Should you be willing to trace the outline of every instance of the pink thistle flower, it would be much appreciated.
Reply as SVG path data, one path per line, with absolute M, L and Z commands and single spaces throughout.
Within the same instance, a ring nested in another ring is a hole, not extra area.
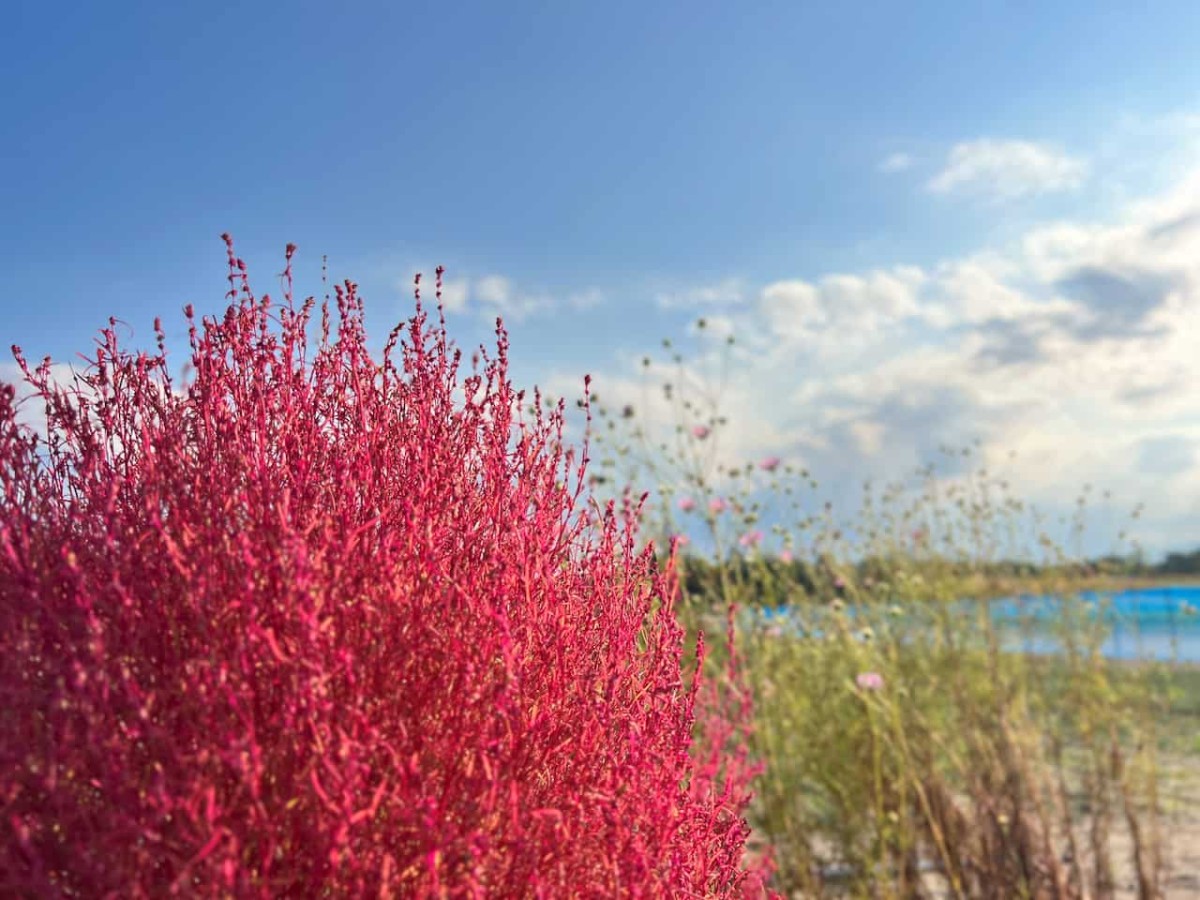
M 762 540 L 764 536 L 762 530 L 753 530 L 742 535 L 739 539 L 739 544 L 744 547 L 750 547 L 757 546 Z
M 776 456 L 770 456 L 763 459 L 759 462 L 759 467 L 768 472 L 772 472 L 776 470 L 781 463 L 781 459 Z
M 692 433 L 695 438 L 702 440 L 708 437 L 712 430 L 707 426 L 701 425 L 697 425 L 692 427 Z
M 884 685 L 884 681 L 883 676 L 878 672 L 870 671 L 861 673 L 856 676 L 855 682 L 857 687 L 863 691 L 877 691 L 882 689 Z
M 793 553 L 789 550 L 785 549 L 779 553 L 779 560 L 786 564 L 792 563 L 794 559 Z
M 694 510 L 696 506 L 696 502 L 693 498 L 684 496 L 678 502 L 678 506 L 681 511 L 686 512 L 690 512 Z
M 685 534 L 680 533 L 672 536 L 672 539 L 678 547 L 682 547 L 688 545 L 690 542 L 690 538 Z
M 845 589 L 846 583 L 842 577 L 839 576 L 834 579 L 834 587 L 839 590 Z
M 709 511 L 713 514 L 719 514 L 723 512 L 727 509 L 727 502 L 723 499 L 718 497 L 710 500 L 708 506 Z

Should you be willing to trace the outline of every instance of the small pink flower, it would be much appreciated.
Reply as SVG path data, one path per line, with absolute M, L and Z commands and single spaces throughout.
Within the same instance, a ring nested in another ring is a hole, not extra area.
M 781 459 L 776 456 L 769 456 L 759 462 L 759 467 L 768 472 L 773 472 L 781 463 Z
M 867 691 L 877 691 L 882 689 L 884 685 L 884 681 L 883 677 L 880 673 L 873 671 L 860 673 L 856 676 L 855 683 L 860 690 Z
M 673 536 L 673 539 L 677 546 L 681 547 L 690 543 L 689 537 L 685 534 L 680 533 Z
M 839 590 L 845 589 L 846 584 L 844 580 L 841 576 L 837 576 L 834 581 L 834 587 Z
M 709 427 L 702 425 L 697 425 L 692 428 L 692 435 L 701 440 L 707 438 L 712 431 Z
M 710 500 L 708 506 L 710 513 L 715 514 L 719 514 L 723 512 L 727 509 L 727 502 L 723 499 L 718 497 Z
M 739 544 L 744 547 L 750 547 L 757 546 L 762 540 L 764 536 L 762 530 L 753 530 L 742 535 L 739 539 Z
M 793 562 L 794 556 L 790 550 L 785 549 L 779 553 L 779 560 L 787 565 Z
M 684 496 L 678 502 L 678 506 L 681 511 L 686 512 L 690 512 L 695 509 L 696 505 L 694 498 Z

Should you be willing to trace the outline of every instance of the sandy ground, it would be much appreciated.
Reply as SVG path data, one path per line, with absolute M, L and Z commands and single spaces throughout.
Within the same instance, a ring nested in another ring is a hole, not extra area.
M 1164 900 L 1200 900 L 1200 756 L 1163 765 L 1160 799 L 1163 814 L 1160 824 L 1160 838 L 1163 855 L 1164 871 L 1160 886 Z M 1114 862 L 1115 900 L 1139 900 L 1132 854 L 1132 842 L 1123 821 L 1114 821 L 1111 836 L 1111 858 Z M 931 871 L 925 878 L 925 889 L 931 900 L 954 897 L 943 877 Z M 1083 871 L 1089 871 L 1091 867 L 1087 858 L 1087 833 L 1090 823 L 1084 818 L 1078 822 L 1076 844 L 1084 854 Z M 837 888 L 832 886 L 831 896 L 839 896 Z M 795 894 L 793 900 L 802 900 L 802 894 Z M 1119 810 L 1114 810 L 1114 815 L 1119 817 Z
M 1160 800 L 1163 815 L 1160 825 L 1160 836 L 1165 871 L 1160 886 L 1165 900 L 1200 900 L 1200 757 L 1163 764 Z M 1111 857 L 1113 861 L 1116 900 L 1139 900 L 1132 851 L 1133 843 L 1123 821 L 1114 821 L 1111 837 Z M 1079 824 L 1076 836 L 1077 847 L 1087 848 L 1087 830 L 1091 823 L 1085 818 Z M 1087 853 L 1084 849 L 1084 872 L 1089 870 Z
M 1161 798 L 1164 814 L 1162 829 L 1166 875 L 1162 886 L 1167 900 L 1200 900 L 1200 759 L 1193 758 L 1185 763 L 1179 763 L 1167 770 Z M 1125 869 L 1118 871 L 1118 898 L 1135 898 L 1137 894 L 1133 887 L 1132 868 L 1127 864 Z M 1114 841 L 1115 855 L 1121 860 L 1128 860 L 1130 856 L 1128 834 L 1120 833 L 1119 841 Z

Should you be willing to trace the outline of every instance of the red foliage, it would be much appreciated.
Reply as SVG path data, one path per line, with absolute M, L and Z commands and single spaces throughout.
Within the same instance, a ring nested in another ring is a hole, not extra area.
M 289 255 L 285 304 L 254 298 L 230 243 L 231 305 L 222 321 L 189 319 L 194 380 L 183 388 L 171 382 L 159 323 L 157 354 L 127 353 L 109 327 L 73 388 L 54 386 L 48 364 L 25 375 L 48 410 L 48 443 L 17 423 L 13 387 L 0 387 L 0 893 L 45 896 L 724 896 L 761 891 L 765 863 L 746 868 L 744 702 L 714 703 L 681 669 L 682 633 L 674 618 L 675 571 L 634 546 L 635 518 L 606 508 L 591 523 L 582 497 L 586 461 L 562 447 L 563 409 L 528 416 L 506 376 L 506 336 L 498 322 L 498 353 L 459 383 L 459 354 L 422 310 L 393 332 L 380 364 L 367 352 L 361 303 L 352 282 L 337 290 L 336 330 L 323 305 L 320 342 L 310 360 L 306 332 L 315 303 L 292 305 Z

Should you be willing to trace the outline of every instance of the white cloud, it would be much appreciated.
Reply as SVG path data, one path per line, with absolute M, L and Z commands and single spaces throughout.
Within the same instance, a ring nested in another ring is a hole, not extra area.
M 982 441 L 976 458 L 1011 481 L 1018 496 L 1050 511 L 1068 511 L 1085 481 L 1112 490 L 1111 533 L 1098 533 L 1092 546 L 1104 553 L 1126 511 L 1144 501 L 1148 512 L 1143 537 L 1153 552 L 1200 539 L 1200 352 L 1200 174 L 1199 170 L 1160 195 L 1129 205 L 1109 222 L 1053 222 L 1031 229 L 1006 248 L 947 260 L 928 268 L 900 267 L 740 285 L 740 294 L 753 299 L 706 315 L 713 335 L 733 333 L 738 341 L 719 403 L 730 424 L 720 431 L 715 458 L 734 466 L 770 453 L 811 469 L 830 493 L 854 502 L 864 478 L 895 479 L 943 458 L 938 448 Z M 645 392 L 638 377 L 641 355 L 633 352 L 620 368 L 595 379 L 600 395 L 634 404 L 645 419 L 673 435 L 680 411 L 654 391 Z M 721 381 L 715 347 L 700 343 L 704 365 L 689 366 L 687 374 L 717 394 Z M 963 463 L 950 460 L 946 478 L 957 478 Z
M 907 170 L 913 166 L 914 161 L 911 155 L 901 152 L 890 154 L 879 164 L 879 171 L 883 173 L 889 174 L 901 172 Z
M 476 280 L 472 287 L 472 295 L 480 302 L 505 310 L 511 305 L 514 293 L 511 281 L 507 277 L 496 275 L 490 275 Z
M 522 321 L 533 315 L 566 307 L 579 312 L 593 308 L 604 302 L 606 294 L 598 288 L 586 288 L 561 297 L 556 297 L 547 292 L 529 289 L 503 274 L 491 273 L 473 277 L 461 276 L 445 279 L 442 289 L 442 303 L 446 312 L 452 314 L 476 314 L 490 322 L 498 315 L 510 323 Z M 412 277 L 395 280 L 397 288 L 407 294 L 412 292 Z M 427 282 L 422 282 L 422 296 L 428 300 L 431 292 Z M 412 266 L 411 271 L 423 271 L 419 266 Z
M 723 314 L 708 314 L 688 326 L 689 333 L 712 340 L 724 341 L 735 334 L 737 327 L 733 318 Z M 703 327 L 698 323 L 703 321 Z
M 825 277 L 815 284 L 802 280 L 784 280 L 769 284 L 760 291 L 758 310 L 767 329 L 778 338 L 793 341 L 810 340 L 819 333 L 836 330 L 845 344 L 855 343 L 883 328 L 919 314 L 915 293 L 927 277 L 917 267 L 903 266 L 888 271 L 878 270 L 863 275 L 835 274 Z
M 1069 315 L 1076 309 L 1075 305 L 1062 299 L 1035 300 L 1005 280 L 1004 273 L 996 271 L 986 260 L 969 258 L 940 264 L 929 279 L 929 289 L 926 293 L 927 302 L 921 304 L 923 318 L 932 326 L 945 329 L 965 324 L 978 325 L 990 321 L 1011 321 L 1058 314 Z
M 46 414 L 46 405 L 33 386 L 25 380 L 25 374 L 15 362 L 0 362 L 0 382 L 11 384 L 16 391 L 17 424 L 27 427 L 45 443 L 49 436 L 49 426 Z M 96 404 L 102 400 L 95 387 L 84 382 L 82 368 L 71 362 L 51 362 L 49 370 L 48 384 L 52 390 L 61 390 L 66 392 L 70 406 L 76 408 L 79 397 L 89 402 L 91 409 L 88 417 L 96 428 L 101 427 L 96 411 Z M 184 394 L 185 388 L 176 381 L 172 389 L 179 395 Z M 113 436 L 112 441 L 113 448 L 120 451 L 121 441 L 119 436 Z M 165 391 L 155 376 L 154 383 L 159 391 Z M 29 366 L 35 372 L 40 368 L 39 364 Z
M 1076 189 L 1087 177 L 1089 168 L 1087 163 L 1046 145 L 1027 141 L 982 139 L 960 143 L 951 148 L 944 168 L 928 181 L 927 187 L 932 193 L 969 195 L 996 201 L 1006 201 L 1048 193 Z
M 882 451 L 885 434 L 885 429 L 881 423 L 869 421 L 855 421 L 849 424 L 850 431 L 857 443 L 860 453 L 866 457 L 874 457 Z
M 16 422 L 31 429 L 43 439 L 49 435 L 46 414 L 46 404 L 36 396 L 35 389 L 25 380 L 25 376 L 16 362 L 0 362 L 0 382 L 11 384 L 15 388 Z M 50 367 L 48 380 L 51 387 L 64 390 L 71 394 L 78 392 L 94 404 L 98 398 L 94 390 L 77 380 L 78 372 L 75 364 L 63 362 L 53 362 Z M 37 370 L 39 365 L 31 365 L 31 369 Z M 176 390 L 181 390 L 177 383 Z
M 691 310 L 715 307 L 739 305 L 747 299 L 747 287 L 743 280 L 736 278 L 730 278 L 715 283 L 674 290 L 657 292 L 655 303 L 662 309 L 678 309 Z
M 567 298 L 567 303 L 573 310 L 582 311 L 600 306 L 605 301 L 605 293 L 596 288 L 591 288 L 570 294 Z
M 444 309 L 451 313 L 459 313 L 466 309 L 469 291 L 469 286 L 467 281 L 463 279 L 444 280 L 442 292 L 442 301 Z

